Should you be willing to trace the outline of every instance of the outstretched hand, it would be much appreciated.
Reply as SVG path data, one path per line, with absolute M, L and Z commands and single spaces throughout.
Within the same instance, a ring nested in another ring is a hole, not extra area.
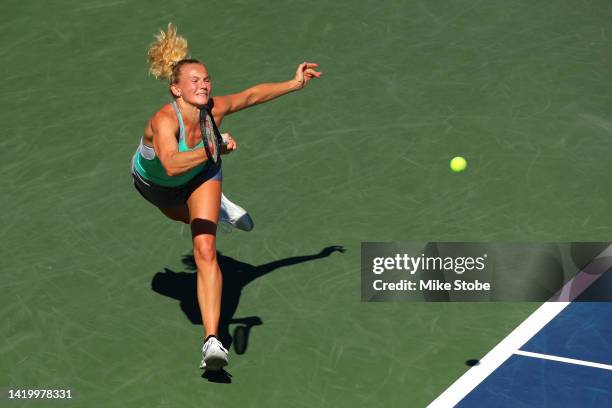
M 323 73 L 315 70 L 318 66 L 318 63 L 302 62 L 297 68 L 296 73 L 294 79 L 298 85 L 298 89 L 305 87 L 308 82 L 313 78 L 320 78 Z

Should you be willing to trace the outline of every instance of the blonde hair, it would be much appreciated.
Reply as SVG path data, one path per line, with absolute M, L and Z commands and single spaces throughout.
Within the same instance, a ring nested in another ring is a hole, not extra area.
M 180 66 L 187 62 L 200 62 L 196 60 L 186 60 L 188 49 L 187 40 L 183 37 L 177 35 L 176 28 L 169 22 L 166 33 L 162 30 L 155 36 L 157 40 L 150 44 L 148 51 L 149 72 L 158 79 L 166 79 L 172 84 L 178 82 L 178 75 L 180 71 Z

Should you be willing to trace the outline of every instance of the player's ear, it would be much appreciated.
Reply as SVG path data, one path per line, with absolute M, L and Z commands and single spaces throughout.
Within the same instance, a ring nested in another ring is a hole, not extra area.
M 180 97 L 181 95 L 181 91 L 177 85 L 175 84 L 171 84 L 170 86 L 170 90 L 172 94 L 176 97 Z

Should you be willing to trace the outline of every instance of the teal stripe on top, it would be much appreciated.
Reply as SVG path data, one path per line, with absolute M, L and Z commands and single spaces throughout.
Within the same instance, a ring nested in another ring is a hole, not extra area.
M 202 164 L 187 172 L 177 176 L 168 176 L 162 164 L 156 155 L 154 149 L 143 144 L 142 139 L 140 145 L 136 152 L 134 159 L 134 168 L 142 178 L 158 185 L 169 187 L 177 187 L 185 184 L 203 170 L 205 163 Z M 193 148 L 188 148 L 185 139 L 185 129 L 183 119 L 175 100 L 172 104 L 178 118 L 180 127 L 178 145 L 178 152 L 190 151 L 203 146 L 202 140 Z

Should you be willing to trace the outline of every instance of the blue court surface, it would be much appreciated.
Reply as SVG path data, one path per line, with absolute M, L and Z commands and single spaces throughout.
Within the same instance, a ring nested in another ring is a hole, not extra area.
M 610 320 L 612 313 L 612 303 L 572 303 L 519 350 L 535 353 L 530 356 L 514 354 L 461 401 L 457 406 L 462 407 L 612 407 L 612 327 Z M 571 362 L 550 360 L 545 357 L 562 357 L 578 361 Z
M 483 358 L 480 362 L 469 370 L 428 406 L 432 408 L 449 407 L 612 407 L 612 301 L 590 301 L 593 294 L 606 290 L 611 295 L 609 282 L 612 277 L 612 268 L 606 267 L 592 280 L 592 271 L 583 271 L 575 279 L 587 278 L 592 281 L 566 302 L 550 301 L 545 303 Z M 611 260 L 609 247 L 602 258 L 608 266 Z

